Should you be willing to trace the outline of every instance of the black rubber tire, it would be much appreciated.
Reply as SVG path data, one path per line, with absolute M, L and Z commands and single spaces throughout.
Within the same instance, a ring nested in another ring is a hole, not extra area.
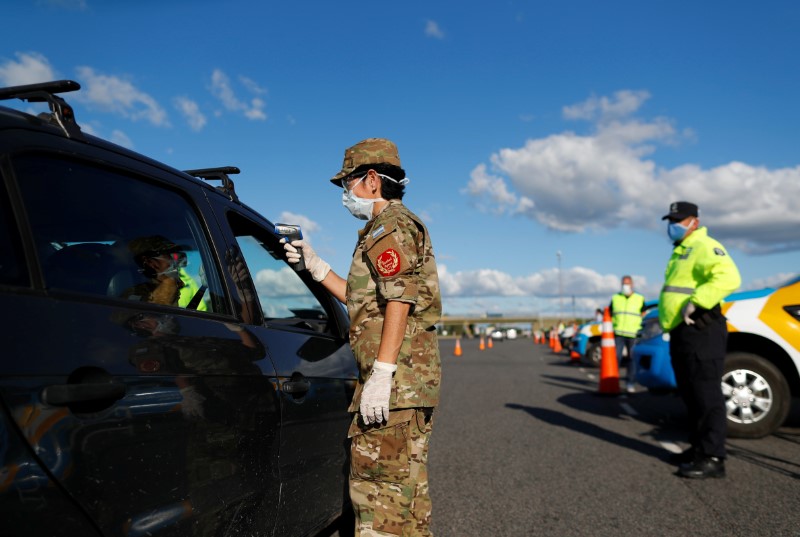
M 583 359 L 584 362 L 591 366 L 600 367 L 601 363 L 602 351 L 601 346 L 599 342 L 595 343 L 588 343 L 586 353 Z
M 762 408 L 753 413 L 753 419 L 742 419 L 742 406 L 727 407 L 728 425 L 728 436 L 734 438 L 756 439 L 772 434 L 782 425 L 788 414 L 791 404 L 791 396 L 788 383 L 778 368 L 766 359 L 755 354 L 742 352 L 733 352 L 726 355 L 722 384 L 727 406 L 730 402 L 738 400 L 736 395 L 742 395 L 740 388 L 744 386 L 747 390 L 758 387 L 751 384 L 752 379 L 761 378 L 767 385 L 760 387 L 754 395 L 770 399 L 769 407 L 765 412 Z M 740 371 L 739 379 L 746 379 L 743 383 L 734 382 L 732 371 Z

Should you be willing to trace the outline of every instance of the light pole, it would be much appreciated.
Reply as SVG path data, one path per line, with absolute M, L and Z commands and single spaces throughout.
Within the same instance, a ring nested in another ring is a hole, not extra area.
M 561 260 L 562 254 L 560 250 L 556 252 L 558 264 L 558 282 L 559 304 L 559 321 L 562 316 L 563 312 L 563 288 L 562 281 Z

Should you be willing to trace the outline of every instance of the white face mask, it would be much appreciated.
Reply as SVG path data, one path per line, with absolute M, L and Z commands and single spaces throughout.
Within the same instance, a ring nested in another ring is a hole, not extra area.
M 376 202 L 386 201 L 382 198 L 368 199 L 356 196 L 353 192 L 357 185 L 366 178 L 366 174 L 353 184 L 350 189 L 345 188 L 342 197 L 343 206 L 354 216 L 362 220 L 369 220 L 373 215 L 373 207 Z M 381 177 L 402 185 L 407 185 L 410 179 L 406 178 L 399 181 L 382 174 L 377 174 Z
M 632 286 L 633 285 L 627 284 L 623 284 L 622 287 L 622 293 L 627 296 L 631 295 L 633 291 Z
M 370 199 L 361 198 L 355 195 L 353 191 L 358 184 L 366 177 L 366 175 L 359 179 L 349 190 L 345 187 L 342 197 L 342 202 L 345 208 L 355 217 L 362 220 L 368 220 L 372 217 L 373 207 L 376 202 L 384 201 L 382 198 Z

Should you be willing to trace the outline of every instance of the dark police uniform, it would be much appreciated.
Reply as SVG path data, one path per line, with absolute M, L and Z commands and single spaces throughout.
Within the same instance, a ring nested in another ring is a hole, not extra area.
M 727 339 L 727 324 L 719 306 L 722 299 L 740 286 L 741 280 L 738 269 L 722 245 L 707 235 L 706 227 L 699 227 L 682 240 L 676 243 L 665 273 L 665 281 L 659 300 L 659 320 L 662 327 L 670 336 L 670 352 L 679 392 L 687 408 L 690 426 L 689 440 L 696 457 L 714 457 L 724 460 L 727 422 L 725 403 L 720 384 L 723 371 Z M 664 217 L 676 221 L 686 214 L 680 211 L 690 206 L 688 216 L 697 216 L 697 206 L 679 201 L 671 206 L 671 214 Z M 696 311 L 690 316 L 696 323 L 689 325 L 685 324 L 682 312 L 689 300 L 695 305 Z M 705 477 L 705 475 L 692 475 L 688 477 Z

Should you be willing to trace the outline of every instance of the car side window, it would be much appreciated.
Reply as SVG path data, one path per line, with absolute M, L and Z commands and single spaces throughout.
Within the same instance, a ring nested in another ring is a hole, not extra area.
M 230 213 L 229 219 L 236 238 L 238 247 L 250 272 L 264 318 L 271 325 L 283 325 L 309 329 L 328 334 L 332 331 L 328 314 L 323 304 L 289 264 L 285 261 L 284 250 L 275 236 L 256 224 L 234 213 Z
M 89 163 L 69 160 L 47 155 L 24 154 L 14 157 L 13 165 L 42 268 L 46 288 L 52 292 L 68 292 L 102 296 L 130 301 L 138 301 L 209 312 L 229 313 L 220 279 L 202 224 L 190 202 L 178 192 L 147 179 Z

